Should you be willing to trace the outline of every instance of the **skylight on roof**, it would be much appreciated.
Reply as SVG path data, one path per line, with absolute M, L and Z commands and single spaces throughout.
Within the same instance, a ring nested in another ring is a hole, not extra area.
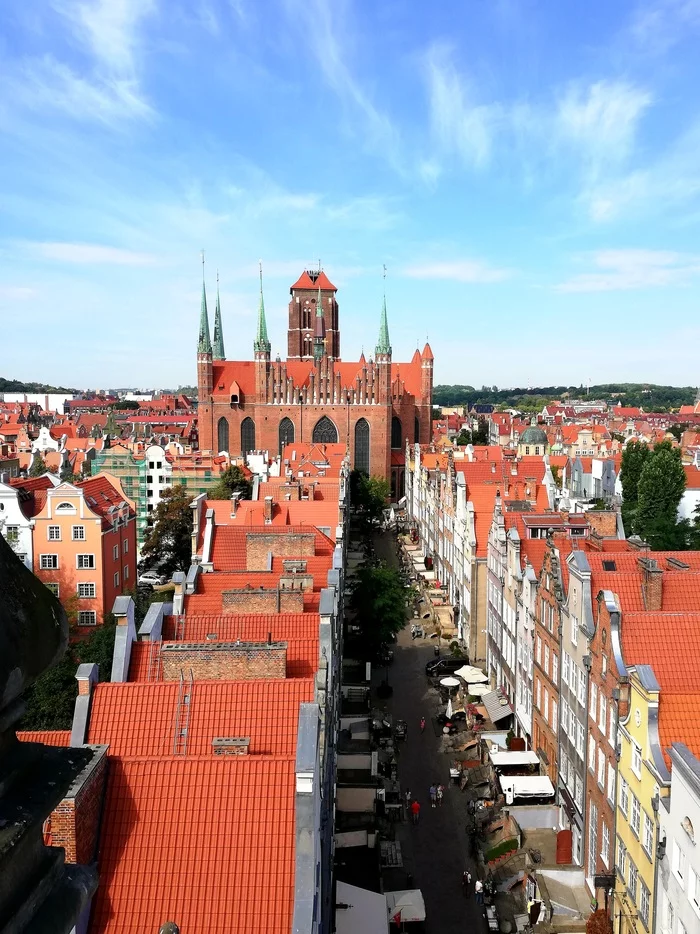
M 615 560 L 607 559 L 608 560 L 603 560 L 602 565 L 604 570 L 609 571 L 616 571 L 616 564 Z

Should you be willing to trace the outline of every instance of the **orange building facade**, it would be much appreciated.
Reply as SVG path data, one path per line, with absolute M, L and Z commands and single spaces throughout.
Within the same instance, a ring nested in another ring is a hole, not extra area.
M 79 484 L 63 483 L 46 491 L 46 503 L 34 518 L 33 545 L 34 573 L 64 602 L 75 599 L 76 609 L 75 623 L 81 630 L 102 623 L 106 613 L 111 611 L 116 597 L 136 585 L 136 521 L 133 506 L 126 498 L 116 480 L 97 476 Z

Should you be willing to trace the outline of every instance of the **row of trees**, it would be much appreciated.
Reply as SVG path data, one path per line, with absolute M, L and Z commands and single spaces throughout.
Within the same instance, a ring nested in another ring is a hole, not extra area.
M 478 426 L 476 430 L 472 431 L 465 429 L 462 430 L 457 437 L 456 442 L 459 446 L 470 444 L 474 446 L 487 446 L 489 443 L 489 429 L 487 419 L 482 416 L 478 420 Z
M 526 411 L 538 411 L 549 402 L 570 398 L 579 398 L 587 396 L 592 399 L 602 399 L 613 405 L 619 401 L 625 406 L 639 406 L 648 411 L 670 411 L 695 401 L 696 387 L 679 387 L 650 384 L 618 383 L 590 386 L 552 386 L 504 389 L 484 386 L 480 389 L 467 385 L 438 385 L 434 387 L 433 401 L 436 406 L 487 404 Z
M 659 443 L 652 448 L 643 443 L 633 440 L 627 444 L 622 456 L 621 479 L 623 494 L 622 514 L 625 530 L 638 535 L 655 550 L 683 550 L 700 548 L 700 514 L 697 510 L 693 523 L 686 519 L 679 520 L 677 512 L 687 484 L 679 448 L 673 446 L 669 440 Z

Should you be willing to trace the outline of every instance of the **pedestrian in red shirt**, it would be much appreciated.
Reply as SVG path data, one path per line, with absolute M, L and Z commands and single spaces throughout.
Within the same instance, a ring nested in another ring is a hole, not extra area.
M 410 809 L 412 814 L 412 819 L 414 824 L 418 824 L 419 815 L 421 806 L 417 800 L 414 800 L 411 805 Z

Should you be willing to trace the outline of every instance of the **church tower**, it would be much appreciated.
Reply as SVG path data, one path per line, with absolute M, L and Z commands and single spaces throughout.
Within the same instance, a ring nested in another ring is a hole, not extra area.
M 257 329 L 254 347 L 256 398 L 259 403 L 267 403 L 267 379 L 270 361 L 271 349 L 271 344 L 268 337 L 263 292 L 262 263 L 260 263 L 260 291 Z
M 198 395 L 199 405 L 206 404 L 210 401 L 213 388 L 213 356 L 210 336 L 204 275 L 204 257 L 202 257 L 203 274 L 199 329 L 197 356 Z
M 336 299 L 337 290 L 320 267 L 316 270 L 305 270 L 299 278 L 290 288 L 291 299 L 289 305 L 288 348 L 288 359 L 299 359 L 311 362 L 315 359 L 316 317 L 322 318 L 325 337 L 325 352 L 329 358 L 340 359 L 340 335 L 338 323 L 338 305 Z
M 214 360 L 225 360 L 224 342 L 222 325 L 219 288 L 219 276 L 217 271 L 217 291 L 212 352 Z
M 391 401 L 391 375 L 392 349 L 389 336 L 386 303 L 386 297 L 384 293 L 380 322 L 379 336 L 375 351 L 375 362 L 378 372 L 379 389 L 377 402 L 382 405 L 389 405 Z

